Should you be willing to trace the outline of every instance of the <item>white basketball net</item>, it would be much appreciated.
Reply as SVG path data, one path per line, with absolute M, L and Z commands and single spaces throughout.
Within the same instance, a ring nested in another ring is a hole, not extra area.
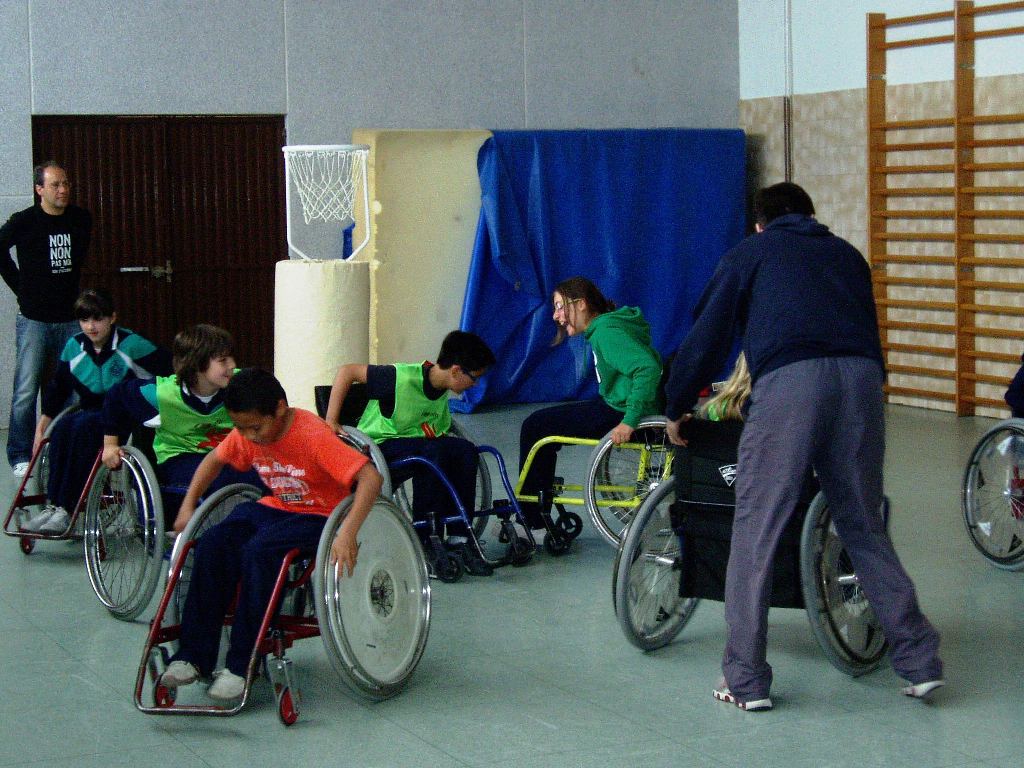
M 365 172 L 365 158 L 370 148 L 364 145 L 339 145 L 335 146 L 292 146 L 283 148 L 286 158 L 286 169 L 298 192 L 306 225 L 316 220 L 335 221 L 354 220 L 353 210 L 358 185 L 366 185 Z

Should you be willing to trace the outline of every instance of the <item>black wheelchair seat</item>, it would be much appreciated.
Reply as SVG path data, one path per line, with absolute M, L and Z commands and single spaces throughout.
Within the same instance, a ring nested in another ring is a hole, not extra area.
M 682 576 L 680 583 L 680 596 L 724 600 L 725 579 L 730 550 L 735 503 L 735 482 L 737 478 L 738 448 L 744 423 L 737 421 L 713 421 L 694 419 L 684 425 L 683 435 L 688 441 L 688 446 L 676 448 L 673 467 L 677 500 L 672 507 L 673 527 L 682 534 Z M 771 606 L 805 608 L 800 579 L 800 537 L 806 510 L 818 489 L 816 479 L 809 473 L 795 511 L 786 525 L 775 556 Z

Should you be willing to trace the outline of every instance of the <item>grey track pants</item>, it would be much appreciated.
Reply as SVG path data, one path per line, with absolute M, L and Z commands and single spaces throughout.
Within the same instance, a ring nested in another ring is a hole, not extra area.
M 794 509 L 808 465 L 816 470 L 834 522 L 888 641 L 893 669 L 912 684 L 941 677 L 943 667 L 938 655 L 939 635 L 919 609 L 914 586 L 898 559 L 878 513 L 883 488 L 884 429 L 881 369 L 876 361 L 861 357 L 813 358 L 784 366 L 760 377 L 753 390 L 749 415 L 741 438 L 736 489 L 737 502 L 726 581 L 725 604 L 728 638 L 721 667 L 730 689 L 741 701 L 767 697 L 772 681 L 772 670 L 766 659 L 767 615 L 771 591 L 772 561 L 780 536 Z

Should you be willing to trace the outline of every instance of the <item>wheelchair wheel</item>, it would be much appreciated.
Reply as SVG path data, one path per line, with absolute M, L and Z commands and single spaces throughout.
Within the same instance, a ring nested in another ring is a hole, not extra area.
M 381 700 L 395 695 L 407 684 L 423 653 L 429 630 L 431 601 L 427 568 L 420 542 L 405 514 L 390 500 L 379 498 L 360 529 L 358 561 L 354 573 L 342 575 L 331 561 L 330 548 L 351 503 L 351 497 L 342 502 L 329 519 L 320 540 L 313 577 L 317 616 L 323 641 L 331 664 L 348 690 L 366 699 Z
M 194 514 L 175 541 L 170 560 L 170 569 L 172 570 L 187 542 L 198 539 L 210 528 L 225 519 L 235 507 L 242 503 L 258 500 L 264 495 L 259 488 L 243 483 L 239 483 L 226 486 L 207 496 L 197 508 Z M 173 598 L 168 607 L 170 623 L 180 623 L 185 601 L 191 580 L 195 549 L 193 547 L 182 567 Z
M 35 493 L 46 495 L 48 488 L 48 483 L 50 472 L 50 459 L 49 455 L 50 445 L 49 439 L 51 438 L 55 427 L 60 420 L 79 410 L 78 404 L 67 407 L 59 412 L 48 425 L 44 435 L 46 441 L 40 449 L 40 454 L 36 461 L 33 477 L 35 484 Z
M 690 619 L 700 601 L 696 598 L 681 597 L 679 593 L 681 572 L 679 565 L 681 556 L 680 540 L 673 527 L 669 509 L 674 500 L 674 478 L 670 477 L 650 494 L 642 504 L 618 551 L 613 571 L 613 603 L 618 621 L 628 640 L 638 648 L 648 651 L 663 647 L 674 639 Z
M 98 468 L 87 497 L 84 524 L 84 549 L 88 575 L 95 594 L 112 615 L 121 620 L 131 621 L 143 612 L 149 604 L 159 580 L 164 549 L 164 516 L 157 482 L 149 461 L 137 450 L 126 446 L 121 468 L 113 472 L 103 465 Z
M 471 513 L 484 509 L 490 509 L 492 505 L 492 485 L 490 471 L 481 453 L 478 457 L 476 481 L 475 508 Z M 491 520 L 489 516 L 473 518 L 472 523 L 473 531 L 478 538 L 482 538 Z M 465 439 L 469 439 L 464 431 L 453 421 L 450 432 L 453 436 Z
M 344 426 L 346 434 L 340 437 L 346 444 L 367 456 L 383 478 L 383 483 L 381 494 L 389 498 L 393 491 L 385 457 L 374 440 L 354 427 L 350 426 Z
M 887 643 L 875 614 L 858 580 L 849 557 L 831 519 L 827 501 L 822 493 L 818 493 L 809 507 L 802 531 L 800 553 L 801 582 L 811 628 L 827 658 L 840 671 L 855 677 L 868 673 L 880 666 L 887 650 Z M 884 500 L 882 512 L 884 519 L 888 520 L 888 500 Z
M 672 447 L 668 440 L 663 417 L 645 417 L 640 423 L 629 445 L 620 447 L 613 444 L 609 436 L 605 436 L 593 450 L 588 468 L 584 493 L 587 509 L 596 528 L 604 539 L 614 547 L 618 546 L 627 527 L 645 498 L 668 477 L 671 467 Z
M 963 479 L 961 504 L 966 528 L 973 544 L 988 561 L 998 568 L 1011 571 L 1024 570 L 1024 419 L 1011 419 L 996 425 L 985 434 L 973 450 L 967 465 Z

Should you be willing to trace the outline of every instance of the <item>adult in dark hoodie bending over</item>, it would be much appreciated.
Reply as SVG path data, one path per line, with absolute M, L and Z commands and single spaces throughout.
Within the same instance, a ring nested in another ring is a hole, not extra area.
M 561 282 L 553 292 L 553 319 L 559 328 L 556 344 L 566 337 L 582 333 L 592 347 L 599 386 L 600 399 L 544 408 L 533 413 L 522 424 L 520 438 L 520 470 L 524 464 L 531 448 L 541 438 L 554 435 L 597 439 L 611 432 L 613 442 L 620 444 L 629 441 L 642 417 L 661 413 L 662 405 L 658 390 L 662 369 L 661 358 L 652 345 L 649 326 L 639 309 L 634 307 L 617 308 L 588 278 L 577 276 Z M 534 457 L 520 492 L 524 495 L 535 495 L 542 490 L 550 490 L 554 479 L 559 445 L 552 443 L 541 448 Z M 536 503 L 520 503 L 532 527 L 541 528 Z
M 914 587 L 899 561 L 879 515 L 883 489 L 884 421 L 882 390 L 884 370 L 869 269 L 860 252 L 815 220 L 813 204 L 804 189 L 786 182 L 759 191 L 754 202 L 757 231 L 724 256 L 695 310 L 695 324 L 675 355 L 666 391 L 669 438 L 680 444 L 679 425 L 696 403 L 699 391 L 721 370 L 738 335 L 751 370 L 753 389 L 739 451 L 735 515 L 725 592 L 728 638 L 723 659 L 724 678 L 714 691 L 716 698 L 750 710 L 771 708 L 772 669 L 766 660 L 767 618 L 774 552 L 786 523 L 792 514 L 809 466 L 816 471 L 838 532 L 888 640 L 894 670 L 909 683 L 902 693 L 922 698 L 943 684 L 938 634 L 919 609 Z

